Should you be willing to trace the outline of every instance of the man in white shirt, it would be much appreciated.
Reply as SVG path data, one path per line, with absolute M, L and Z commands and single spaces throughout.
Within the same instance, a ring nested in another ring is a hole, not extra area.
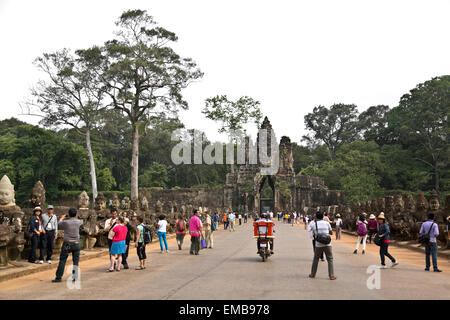
M 331 243 L 325 244 L 317 241 L 317 235 L 332 235 L 332 230 L 331 226 L 329 222 L 323 220 L 323 213 L 317 211 L 316 215 L 316 219 L 310 223 L 308 227 L 308 231 L 313 233 L 313 235 L 315 242 L 314 258 L 311 270 L 310 278 L 314 278 L 317 272 L 319 258 L 321 254 L 325 253 L 328 264 L 328 272 L 330 280 L 335 280 L 333 264 L 333 259 Z
M 235 231 L 235 219 L 236 217 L 234 213 L 230 212 L 229 217 L 228 215 L 229 221 L 229 225 L 230 223 L 229 228 L 230 232 Z
M 110 250 L 112 245 L 112 240 L 114 236 L 115 235 L 109 232 L 117 223 L 119 221 L 117 220 L 118 216 L 118 212 L 116 208 L 114 207 L 113 206 L 110 210 L 111 218 L 110 218 L 105 221 L 105 225 L 104 230 L 107 235 L 108 239 L 108 246 Z
M 57 238 L 58 228 L 58 219 L 54 213 L 54 207 L 50 204 L 47 209 L 47 213 L 44 213 L 41 215 L 43 227 L 45 232 L 44 236 L 46 239 L 47 264 L 52 264 L 51 259 L 53 252 L 54 242 Z
M 205 216 L 205 237 L 207 248 L 213 248 L 213 238 L 212 223 L 212 219 L 207 210 L 204 212 Z

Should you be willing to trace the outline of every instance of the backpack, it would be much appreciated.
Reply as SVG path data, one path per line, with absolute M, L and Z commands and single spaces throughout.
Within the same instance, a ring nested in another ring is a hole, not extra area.
M 153 234 L 150 227 L 146 225 L 143 225 L 143 233 L 144 243 L 147 244 L 152 242 Z
M 361 222 L 358 222 L 357 232 L 358 236 L 366 236 L 367 234 L 367 229 L 365 225 L 365 223 L 360 221 Z
M 184 232 L 186 229 L 186 224 L 183 222 L 185 221 L 179 220 L 177 222 L 177 231 L 180 232 Z
M 211 226 L 211 230 L 214 231 L 217 229 L 217 225 L 216 221 L 212 221 Z

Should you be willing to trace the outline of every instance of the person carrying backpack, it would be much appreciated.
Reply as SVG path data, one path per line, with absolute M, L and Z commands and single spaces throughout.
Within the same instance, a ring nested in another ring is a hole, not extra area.
M 182 246 L 184 241 L 184 238 L 186 234 L 186 222 L 183 217 L 184 216 L 180 214 L 179 217 L 176 222 L 176 239 L 178 246 L 179 250 L 182 250 Z
M 439 234 L 438 225 L 434 221 L 435 216 L 434 213 L 428 213 L 428 221 L 424 222 L 421 227 L 420 232 L 421 237 L 418 239 L 422 239 L 419 241 L 424 244 L 426 249 L 425 251 L 426 263 L 425 271 L 430 271 L 430 254 L 432 258 L 434 272 L 443 272 L 438 268 L 437 261 L 437 252 L 438 248 L 437 245 L 436 238 Z
M 140 265 L 139 267 L 136 267 L 136 270 L 142 270 L 146 268 L 145 266 L 146 262 L 146 254 L 145 249 L 146 245 L 144 237 L 144 230 L 143 217 L 139 216 L 138 218 L 137 216 L 138 225 L 136 229 L 137 231 L 136 237 L 135 246 L 137 249 L 137 254 L 139 259 Z
M 362 240 L 363 247 L 362 254 L 365 254 L 367 235 L 368 233 L 366 224 L 365 217 L 361 214 L 357 223 L 357 234 L 358 236 L 357 240 L 356 247 L 353 253 L 357 254 L 358 249 L 361 242 Z

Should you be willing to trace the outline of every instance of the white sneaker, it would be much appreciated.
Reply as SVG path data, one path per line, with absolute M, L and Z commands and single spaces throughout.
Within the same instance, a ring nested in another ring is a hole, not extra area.
M 44 262 L 45 261 L 41 260 L 40 259 L 39 264 L 43 264 Z
M 398 265 L 400 263 L 397 261 L 395 262 L 393 262 L 391 266 L 391 268 L 392 268 Z
M 387 267 L 385 265 L 381 265 L 376 268 L 382 269 L 386 269 Z
M 51 260 L 47 260 L 48 265 L 49 264 L 52 264 L 52 261 Z

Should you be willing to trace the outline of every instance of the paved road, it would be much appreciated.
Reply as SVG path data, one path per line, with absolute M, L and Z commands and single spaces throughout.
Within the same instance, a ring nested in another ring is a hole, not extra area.
M 236 232 L 220 231 L 216 232 L 215 248 L 201 251 L 200 256 L 190 256 L 188 250 L 173 250 L 168 254 L 160 254 L 157 245 L 150 247 L 150 262 L 146 270 L 138 271 L 131 269 L 113 273 L 106 273 L 107 264 L 106 257 L 81 265 L 82 273 L 81 290 L 69 290 L 64 282 L 56 284 L 50 283 L 55 271 L 36 274 L 28 285 L 26 277 L 0 284 L 0 299 L 175 299 L 368 299 L 450 299 L 450 277 L 449 272 L 441 274 L 423 272 L 423 267 L 402 263 L 397 268 L 381 270 L 381 289 L 368 290 L 366 282 L 370 275 L 366 273 L 367 266 L 379 264 L 379 256 L 371 252 L 365 255 L 353 255 L 351 247 L 344 243 L 333 243 L 337 281 L 328 280 L 326 262 L 320 262 L 316 279 L 308 279 L 311 264 L 312 254 L 311 242 L 308 233 L 301 227 L 294 227 L 277 223 L 276 230 L 275 254 L 265 263 L 256 255 L 256 244 L 252 236 L 252 228 L 250 223 L 236 228 Z M 138 263 L 134 253 L 130 258 L 130 265 L 134 266 Z M 171 239 L 168 246 L 175 249 L 175 243 Z

